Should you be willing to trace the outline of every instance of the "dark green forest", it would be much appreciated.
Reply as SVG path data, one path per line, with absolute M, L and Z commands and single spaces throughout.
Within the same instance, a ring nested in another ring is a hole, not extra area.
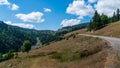
M 40 41 L 41 39 L 42 44 L 44 44 L 52 41 L 62 39 L 58 36 L 56 36 L 54 31 L 39 31 L 35 30 L 31 29 L 33 30 L 29 29 L 26 29 L 14 26 L 12 26 L 8 25 L 1 21 L 0 22 L 0 53 L 5 53 L 9 51 L 9 50 L 20 51 L 20 48 L 24 41 L 26 40 L 30 40 L 30 41 L 32 44 L 33 46 L 36 42 L 36 37 L 39 37 Z

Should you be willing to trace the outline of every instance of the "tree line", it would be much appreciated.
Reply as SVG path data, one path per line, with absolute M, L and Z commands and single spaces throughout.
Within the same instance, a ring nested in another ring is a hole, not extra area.
M 98 10 L 96 10 L 92 19 L 89 24 L 88 29 L 88 31 L 95 31 L 104 27 L 108 25 L 107 24 L 118 21 L 120 20 L 120 9 L 117 9 L 116 12 L 114 12 L 112 17 L 108 17 L 108 16 L 104 14 L 100 15 L 97 11 Z

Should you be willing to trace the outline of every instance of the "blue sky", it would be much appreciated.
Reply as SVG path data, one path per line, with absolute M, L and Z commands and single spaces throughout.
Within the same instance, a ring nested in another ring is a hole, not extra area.
M 112 13 L 108 13 L 112 10 L 113 11 L 117 9 L 115 8 L 120 8 L 115 6 L 120 4 L 120 2 L 119 0 L 115 0 L 118 2 L 112 2 L 112 0 L 109 1 L 109 2 L 106 0 L 0 0 L 0 20 L 1 20 L 10 25 L 12 25 L 27 28 L 33 29 L 46 30 L 56 30 L 62 27 L 75 25 L 78 24 L 82 23 L 89 22 L 89 21 L 93 15 L 95 10 L 98 10 L 99 13 L 104 13 L 111 17 Z M 112 5 L 112 9 L 111 7 L 111 3 L 117 5 Z M 107 12 L 105 9 L 109 9 L 108 8 L 110 9 Z M 103 3 L 109 3 L 106 5 Z M 102 2 L 103 4 L 101 4 Z M 103 8 L 104 7 L 104 10 Z

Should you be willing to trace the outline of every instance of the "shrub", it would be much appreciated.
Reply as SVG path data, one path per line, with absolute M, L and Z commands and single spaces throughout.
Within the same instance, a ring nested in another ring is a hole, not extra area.
M 21 47 L 21 51 L 23 52 L 27 52 L 28 53 L 31 49 L 32 44 L 31 44 L 29 40 L 25 40 L 22 46 Z
M 13 55 L 13 50 L 10 50 L 9 52 L 3 55 L 3 60 L 7 60 L 13 58 L 14 54 Z

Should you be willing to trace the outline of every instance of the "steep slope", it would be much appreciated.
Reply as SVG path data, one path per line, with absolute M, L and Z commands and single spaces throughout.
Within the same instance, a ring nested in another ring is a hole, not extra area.
M 62 39 L 58 36 L 56 36 L 54 31 L 47 30 L 39 31 L 31 29 L 26 29 L 14 26 L 12 26 L 8 25 L 1 21 L 0 22 L 0 53 L 5 53 L 12 49 L 15 51 L 19 51 L 22 44 L 24 40 L 30 40 L 30 42 L 34 45 L 36 42 L 36 38 L 38 37 L 42 43 L 43 44 L 45 44 L 46 42 L 46 44 L 52 41 Z
M 24 29 L 18 27 L 12 26 L 10 26 L 6 24 L 1 21 L 0 24 L 0 53 L 4 53 L 11 49 L 15 49 L 13 50 L 18 51 L 20 47 L 21 46 L 23 41 L 27 39 L 31 41 L 33 45 L 35 42 L 35 37 L 34 37 L 30 34 L 29 33 L 24 31 Z
M 72 36 L 67 39 L 68 40 L 64 39 L 64 40 L 52 43 L 50 45 L 42 47 L 42 48 L 36 50 L 30 51 L 29 56 L 30 57 L 26 57 L 26 53 L 19 53 L 19 56 L 20 58 L 8 60 L 9 61 L 1 62 L 0 64 L 0 68 L 7 68 L 11 67 L 20 68 L 80 68 L 78 67 L 87 68 L 104 68 L 106 64 L 106 60 L 108 53 L 108 49 L 110 48 L 107 43 L 107 42 L 102 40 L 98 38 L 86 37 L 77 35 L 74 37 Z

